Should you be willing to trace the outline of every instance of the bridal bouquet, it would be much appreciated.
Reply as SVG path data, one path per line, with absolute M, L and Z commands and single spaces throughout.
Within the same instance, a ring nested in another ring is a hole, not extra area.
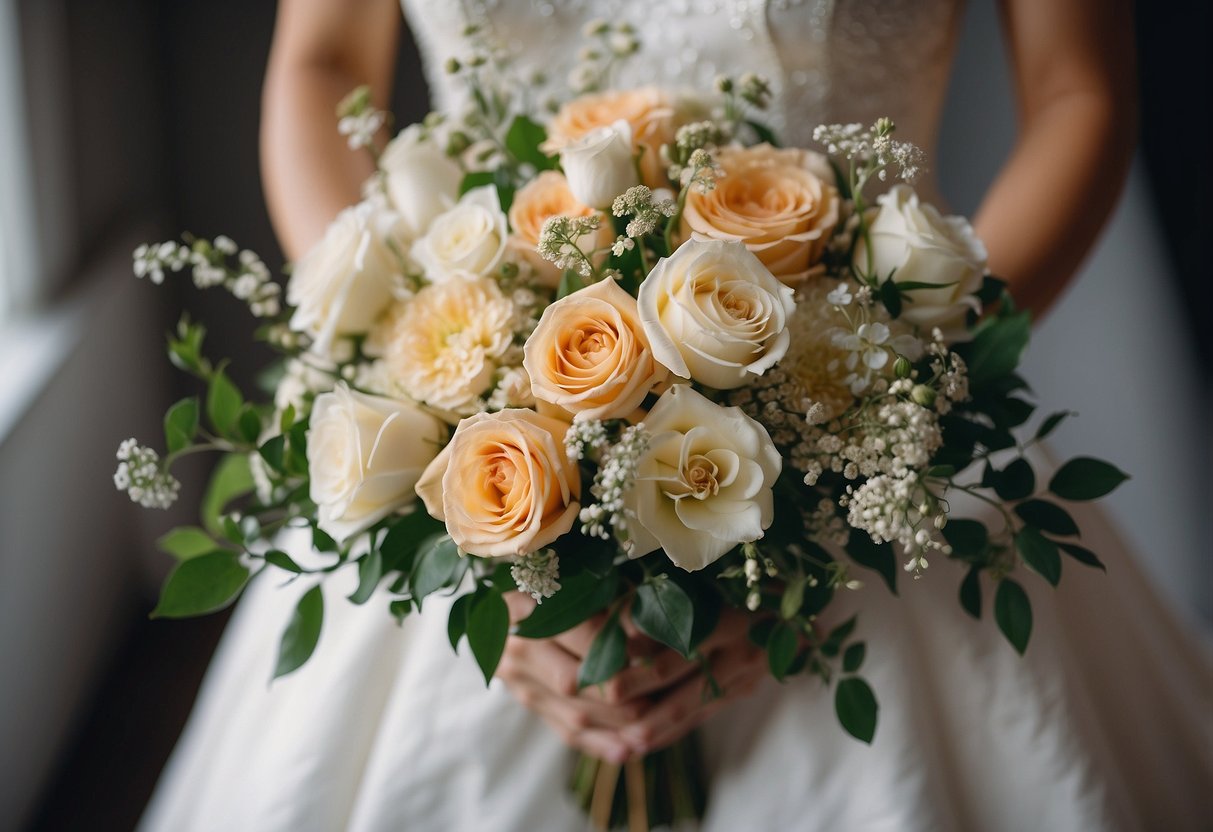
M 356 604 L 383 598 L 397 619 L 411 615 L 434 593 L 450 594 L 449 641 L 466 641 L 486 680 L 493 675 L 508 637 L 549 638 L 605 612 L 605 622 L 579 670 L 581 686 L 603 683 L 627 665 L 624 615 L 645 635 L 691 658 L 726 604 L 748 611 L 775 678 L 810 672 L 832 686 L 841 727 L 865 742 L 876 732 L 877 697 L 861 676 L 866 646 L 826 610 L 871 571 L 896 594 L 901 571 L 922 577 L 936 555 L 968 563 L 958 600 L 974 618 L 983 615 L 983 572 L 998 625 L 1016 651 L 1027 647 L 1033 616 L 1020 582 L 1024 567 L 1056 585 L 1064 556 L 1099 567 L 1062 503 L 1102 497 L 1125 476 L 1107 462 L 1074 458 L 1041 483 L 1024 453 L 1068 415 L 1052 414 L 1025 441 L 1014 434 L 1034 413 L 1016 364 L 1029 338 L 1029 319 L 986 271 L 986 253 L 964 218 L 943 216 L 909 186 L 924 162 L 920 150 L 895 138 L 892 122 L 821 126 L 817 148 L 782 148 L 760 118 L 772 92 L 760 77 L 723 78 L 701 99 L 605 86 L 609 63 L 635 48 L 629 32 L 600 24 L 588 32 L 604 46 L 578 76 L 584 93 L 545 111 L 528 106 L 487 47 L 447 68 L 467 81 L 467 107 L 406 128 L 379 153 L 373 137 L 387 119 L 360 89 L 342 104 L 339 127 L 353 146 L 373 153 L 377 169 L 361 203 L 344 211 L 291 272 L 284 301 L 261 260 L 223 237 L 140 247 L 135 272 L 158 282 L 187 268 L 198 286 L 224 286 L 266 321 L 259 334 L 285 357 L 269 402 L 254 401 L 203 353 L 203 326 L 183 319 L 168 345 L 173 363 L 202 380 L 206 395 L 177 402 L 164 417 L 166 457 L 129 439 L 120 447 L 116 485 L 145 506 L 166 507 L 179 490 L 169 468 L 186 453 L 222 452 L 197 527 L 177 528 L 160 542 L 178 560 L 154 614 L 173 618 L 211 612 L 232 603 L 252 576 L 270 567 L 296 575 L 302 594 L 281 641 L 275 677 L 305 663 L 321 635 L 324 604 L 318 580 L 339 569 L 357 570 Z M 323 564 L 302 565 L 276 543 L 282 527 L 307 528 Z M 997 507 L 996 525 L 951 516 L 949 496 L 960 491 Z M 528 617 L 511 625 L 504 592 L 527 592 L 539 603 Z M 873 181 L 903 180 L 872 200 Z

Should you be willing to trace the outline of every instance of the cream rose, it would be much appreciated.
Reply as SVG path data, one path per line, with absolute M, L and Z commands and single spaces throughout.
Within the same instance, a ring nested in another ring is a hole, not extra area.
M 568 424 L 528 410 L 513 409 L 490 413 L 479 413 L 461 421 L 446 449 L 430 464 L 416 488 L 430 514 L 445 522 L 451 538 L 464 551 L 484 557 L 509 556 L 534 552 L 550 544 L 572 527 L 579 513 L 580 481 L 576 464 L 569 459 L 562 443 Z
M 431 142 L 421 140 L 410 126 L 388 144 L 380 158 L 380 166 L 386 176 L 386 186 L 394 207 L 401 216 L 404 228 L 409 238 L 414 239 L 424 235 L 435 218 L 455 205 L 462 176 L 459 166 Z
M 620 120 L 611 125 L 598 128 L 564 147 L 560 152 L 561 165 L 567 178 L 569 189 L 577 200 L 584 204 L 599 208 L 608 206 L 629 188 L 640 183 L 632 153 L 631 129 L 627 122 Z
M 341 543 L 416 499 L 415 487 L 425 468 L 434 460 L 447 433 L 442 422 L 409 403 L 357 393 L 341 382 L 333 391 L 319 395 L 314 402 L 308 434 L 308 460 L 311 499 L 318 505 L 318 527 Z
M 636 301 L 612 280 L 607 279 L 568 295 L 545 309 L 537 327 L 527 340 L 524 350 L 524 366 L 531 380 L 532 393 L 538 398 L 559 406 L 581 418 L 594 419 L 625 418 L 639 406 L 648 392 L 667 377 L 667 370 L 655 360 L 639 318 Z
M 622 119 L 630 125 L 633 152 L 642 152 L 640 164 L 643 182 L 654 189 L 669 184 L 659 152 L 662 145 L 673 142 L 676 126 L 676 108 L 671 98 L 657 88 L 646 87 L 638 89 L 597 93 L 579 97 L 563 105 L 547 126 L 548 139 L 544 146 L 545 152 L 555 153 L 594 130 L 611 125 Z
M 425 287 L 411 299 L 398 304 L 371 334 L 366 345 L 368 353 L 382 358 L 387 376 L 401 393 L 451 415 L 452 421 L 481 409 L 477 399 L 491 387 L 501 358 L 513 343 L 515 308 L 492 279 L 453 272 L 447 281 Z
M 761 262 L 741 243 L 689 241 L 658 263 L 642 283 L 638 295 L 639 315 L 657 360 L 677 375 L 720 389 L 736 388 L 766 371 L 786 353 L 790 339 L 786 323 L 794 308 L 793 290 L 776 280 Z
M 663 394 L 643 422 L 651 437 L 648 448 L 639 459 L 634 486 L 625 495 L 625 504 L 635 521 L 629 523 L 630 557 L 637 558 L 660 547 L 675 564 L 687 571 L 703 569 L 740 543 L 759 540 L 774 519 L 773 486 L 781 470 L 781 458 L 766 430 L 736 407 L 721 407 L 686 385 L 675 385 Z
M 413 244 L 411 251 L 413 257 L 424 269 L 426 278 L 435 284 L 460 273 L 486 275 L 500 263 L 507 243 L 507 219 L 501 209 L 495 186 L 487 185 L 467 191 L 454 207 L 436 217 L 425 234 Z
M 516 192 L 508 216 L 513 233 L 509 242 L 510 247 L 520 258 L 531 265 L 542 283 L 552 288 L 558 286 L 562 271 L 537 253 L 537 246 L 544 223 L 553 216 L 593 216 L 599 212 L 578 201 L 570 189 L 564 175 L 556 171 L 544 171 Z M 610 222 L 604 217 L 598 232 L 579 238 L 578 245 L 587 253 L 610 246 L 615 238 Z
M 784 283 L 793 284 L 804 280 L 820 260 L 839 217 L 840 200 L 828 161 L 823 155 L 799 149 L 777 149 L 764 144 L 749 148 L 724 147 L 715 154 L 716 161 L 726 174 L 705 194 L 694 188 L 689 192 L 682 220 L 683 234 L 698 239 L 742 241 Z
M 337 337 L 366 333 L 388 306 L 400 276 L 400 266 L 388 243 L 400 240 L 399 216 L 366 201 L 342 211 L 329 227 L 321 241 L 296 263 L 287 288 L 287 301 L 295 308 L 290 328 L 311 335 L 315 352 L 325 354 Z
M 954 338 L 965 331 L 965 313 L 970 309 L 980 311 L 980 302 L 972 294 L 981 288 L 988 254 L 964 217 L 943 216 L 931 205 L 922 203 L 910 185 L 899 185 L 877 198 L 880 207 L 870 227 L 872 254 L 870 265 L 866 247 L 861 243 L 855 248 L 855 265 L 863 272 L 873 272 L 882 282 L 890 277 L 897 283 L 918 282 L 939 285 L 939 289 L 913 289 L 904 294 L 904 304 L 899 320 L 923 327 L 939 327 Z

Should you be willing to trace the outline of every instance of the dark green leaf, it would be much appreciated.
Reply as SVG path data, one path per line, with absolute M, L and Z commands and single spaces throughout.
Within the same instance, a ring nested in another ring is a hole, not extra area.
M 799 638 L 795 629 L 787 623 L 779 622 L 772 631 L 767 643 L 769 669 L 776 680 L 782 681 L 788 672 L 799 649 Z
M 298 574 L 302 574 L 302 569 L 287 553 L 280 550 L 271 550 L 265 553 L 265 558 L 266 562 L 286 571 Z
M 820 648 L 823 655 L 831 658 L 837 655 L 846 639 L 850 637 L 857 623 L 857 616 L 853 616 L 834 628 Z
M 167 411 L 164 420 L 164 427 L 167 453 L 173 454 L 190 444 L 196 433 L 198 425 L 199 405 L 197 398 L 192 397 L 178 401 Z
M 383 574 L 383 558 L 379 549 L 373 549 L 358 561 L 359 584 L 354 593 L 348 596 L 348 600 L 357 605 L 365 603 L 374 593 Z
M 175 528 L 157 540 L 157 547 L 179 560 L 186 560 L 214 551 L 219 548 L 211 536 L 201 528 L 189 526 Z
M 241 564 L 236 554 L 229 551 L 214 551 L 184 561 L 177 565 L 167 578 L 156 607 L 150 615 L 154 618 L 180 618 L 196 616 L 216 611 L 227 606 L 237 597 L 249 578 L 249 570 Z
M 468 613 L 467 628 L 467 636 L 470 648 L 485 678 L 486 684 L 490 681 L 502 656 L 509 631 L 509 617 L 507 605 L 499 592 L 490 591 L 476 597 Z
M 618 620 L 618 615 L 612 615 L 607 621 L 594 640 L 578 671 L 578 689 L 607 681 L 624 667 L 626 660 L 626 635 Z
M 1022 499 L 1030 495 L 1035 487 L 1035 476 L 1031 464 L 1025 459 L 1021 457 L 1014 460 L 1000 471 L 996 471 L 994 475 L 994 489 L 1000 498 L 1008 501 Z
M 206 406 L 208 418 L 216 434 L 227 437 L 232 435 L 243 404 L 243 398 L 239 391 L 222 370 L 218 370 L 211 379 L 208 389 Z
M 896 287 L 902 293 L 924 289 L 931 290 L 936 290 L 956 285 L 958 281 L 952 281 L 944 283 L 937 283 L 925 281 L 896 281 Z
M 959 588 L 959 600 L 963 609 L 974 618 L 980 620 L 981 616 L 982 598 L 980 579 L 981 566 L 975 565 L 969 569 Z
M 313 546 L 317 551 L 324 552 L 337 552 L 339 547 L 336 541 L 329 535 L 317 526 L 312 529 Z
M 494 174 L 490 171 L 477 171 L 466 174 L 462 180 L 459 189 L 459 195 L 461 196 L 473 189 L 487 185 L 491 185 L 495 183 Z
M 391 601 L 389 605 L 389 612 L 395 619 L 398 625 L 402 624 L 404 620 L 412 610 L 412 602 L 406 598 Z
M 324 607 L 322 591 L 320 585 L 315 585 L 302 596 L 282 637 L 273 679 L 289 674 L 303 665 L 311 656 L 318 642 L 322 626 Z
M 774 618 L 763 618 L 756 620 L 750 627 L 748 633 L 749 640 L 755 645 L 764 649 L 767 647 L 770 638 L 778 622 Z
M 1078 457 L 1067 462 L 1055 473 L 1049 484 L 1049 490 L 1058 496 L 1071 501 L 1080 501 L 1097 499 L 1104 496 L 1112 491 L 1129 477 L 1110 463 L 1087 457 Z
M 982 522 L 970 519 L 956 519 L 948 521 L 942 531 L 944 537 L 953 550 L 953 556 L 967 560 L 981 559 L 985 555 L 988 545 L 988 531 Z
M 566 269 L 563 273 L 558 286 L 557 295 L 557 300 L 581 290 L 585 285 L 583 280 L 577 272 L 571 269 Z
M 1050 435 L 1060 424 L 1066 418 L 1074 414 L 1069 411 L 1060 411 L 1052 414 L 1043 421 L 1036 433 L 1035 438 L 1039 440 L 1043 439 Z
M 745 123 L 753 130 L 759 143 L 765 143 L 769 144 L 773 147 L 781 147 L 774 132 L 766 125 L 754 120 L 747 120 Z
M 259 454 L 274 471 L 283 471 L 285 451 L 286 435 L 278 434 L 271 437 L 261 444 L 258 450 Z
M 388 531 L 379 547 L 383 557 L 384 574 L 394 571 L 411 572 L 416 554 L 422 543 L 443 532 L 445 528 L 444 524 L 428 515 L 425 511 L 418 509 L 396 520 Z
M 222 534 L 220 518 L 231 501 L 251 492 L 254 487 L 247 456 L 243 454 L 228 454 L 222 458 L 213 471 L 200 510 L 203 525 L 213 536 Z
M 247 443 L 256 443 L 260 436 L 262 428 L 261 418 L 255 406 L 246 403 L 240 409 L 237 421 L 240 437 Z
M 1099 569 L 1106 572 L 1106 567 L 1094 553 L 1084 547 L 1074 544 L 1060 541 L 1056 543 L 1063 551 L 1081 563 L 1088 566 Z
M 1016 547 L 1025 563 L 1048 581 L 1051 585 L 1056 586 L 1061 576 L 1061 562 L 1057 544 L 1043 537 L 1037 529 L 1031 526 L 1026 526 L 1014 535 Z
M 1049 501 L 1038 499 L 1033 499 L 1021 503 L 1015 507 L 1016 514 L 1026 523 L 1048 533 L 1063 536 L 1079 536 L 1079 528 L 1069 513 L 1061 507 Z
M 670 647 L 685 656 L 689 656 L 694 616 L 694 608 L 690 598 L 675 582 L 663 576 L 641 585 L 637 590 L 631 613 L 632 619 L 639 630 L 657 641 Z
M 1028 596 L 1017 582 L 1009 578 L 1004 578 L 999 583 L 994 602 L 994 615 L 999 628 L 1015 649 L 1022 655 L 1026 649 L 1032 631 L 1032 612 Z
M 415 601 L 420 602 L 424 597 L 448 584 L 455 576 L 461 562 L 457 547 L 449 535 L 444 532 L 431 538 L 421 546 L 418 552 L 411 578 L 412 593 Z
M 448 616 L 448 638 L 453 649 L 457 649 L 459 641 L 467 632 L 469 612 L 474 598 L 473 592 L 459 596 L 452 604 Z
M 891 278 L 880 284 L 879 291 L 879 298 L 889 313 L 891 317 L 896 318 L 900 315 L 902 308 L 902 298 L 897 286 Z
M 982 286 L 976 294 L 981 301 L 983 305 L 989 305 L 999 301 L 1006 286 L 1006 281 L 991 275 L 986 275 L 983 279 Z
M 973 340 L 967 344 L 958 346 L 958 350 L 966 360 L 971 388 L 977 390 L 1014 371 L 1028 342 L 1030 334 L 1030 314 L 1024 311 L 987 319 L 979 329 Z
M 839 681 L 835 694 L 835 707 L 840 723 L 847 732 L 864 743 L 870 744 L 875 734 L 878 710 L 878 705 L 871 687 L 860 677 L 850 677 Z
M 843 655 L 843 671 L 849 673 L 854 673 L 859 669 L 863 662 L 866 655 L 866 644 L 863 642 L 856 642 L 847 647 Z
M 889 543 L 876 544 L 866 532 L 852 528 L 846 548 L 846 552 L 855 562 L 880 574 L 890 591 L 895 595 L 897 594 L 896 583 L 898 569 L 892 547 Z
M 561 578 L 561 589 L 536 607 L 530 615 L 518 624 L 517 635 L 529 638 L 546 638 L 562 633 L 581 623 L 605 608 L 615 597 L 618 584 L 618 573 L 612 572 L 603 578 L 588 572 L 582 572 L 570 578 Z
M 951 477 L 955 474 L 957 470 L 956 466 L 948 464 L 934 465 L 925 471 L 925 476 L 941 478 L 946 479 Z

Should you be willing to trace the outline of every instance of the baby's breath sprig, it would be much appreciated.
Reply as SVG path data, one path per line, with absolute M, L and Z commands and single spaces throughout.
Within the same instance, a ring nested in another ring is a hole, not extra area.
M 633 25 L 625 22 L 612 24 L 602 19 L 595 19 L 587 23 L 582 30 L 582 35 L 589 42 L 578 52 L 578 63 L 570 73 L 567 80 L 571 91 L 579 95 L 610 88 L 612 71 L 624 60 L 636 54 L 641 46 Z
M 166 271 L 179 272 L 190 266 L 193 283 L 200 289 L 222 286 L 238 299 L 247 303 L 252 314 L 259 318 L 276 318 L 281 312 L 281 286 L 272 280 L 270 270 L 252 250 L 242 250 L 228 237 L 221 235 L 212 240 L 198 239 L 185 235 L 186 245 L 170 241 L 140 245 L 133 253 L 133 270 L 136 277 L 147 277 L 152 283 L 162 284 Z
M 708 150 L 700 148 L 690 153 L 686 165 L 681 167 L 676 175 L 673 168 L 670 176 L 679 180 L 681 186 L 673 212 L 669 217 L 664 237 L 667 252 L 674 252 L 674 236 L 680 223 L 681 217 L 685 207 L 688 194 L 693 187 L 703 194 L 715 189 L 716 180 L 726 174 Z
M 373 107 L 370 86 L 363 85 L 354 89 L 339 102 L 336 112 L 338 120 L 338 132 L 347 138 L 348 147 L 352 150 L 366 149 L 378 164 L 379 151 L 373 138 L 382 129 L 391 125 L 391 114 Z
M 727 137 L 732 138 L 738 135 L 743 124 L 748 124 L 760 133 L 760 140 L 765 132 L 753 119 L 750 109 L 764 111 L 769 107 L 773 93 L 770 81 L 764 76 L 753 73 L 746 73 L 735 79 L 728 76 L 718 76 L 715 80 L 715 88 L 723 96 L 721 125 Z
M 561 270 L 571 270 L 585 278 L 595 278 L 597 270 L 590 256 L 579 246 L 580 238 L 596 234 L 601 224 L 601 217 L 596 214 L 584 217 L 560 215 L 551 217 L 544 223 L 539 236 L 536 248 L 541 257 L 552 262 Z

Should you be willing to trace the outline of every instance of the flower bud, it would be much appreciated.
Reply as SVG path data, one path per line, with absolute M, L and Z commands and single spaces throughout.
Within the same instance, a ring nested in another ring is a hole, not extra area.
M 894 374 L 901 379 L 906 379 L 911 376 L 912 366 L 909 360 L 904 356 L 898 356 L 893 366 Z
M 923 407 L 932 407 L 936 398 L 936 392 L 932 388 L 921 384 L 916 386 L 911 390 L 910 397 L 913 402 Z
M 445 71 L 449 74 L 457 74 L 463 68 L 461 63 L 456 57 L 449 57 L 444 65 Z

